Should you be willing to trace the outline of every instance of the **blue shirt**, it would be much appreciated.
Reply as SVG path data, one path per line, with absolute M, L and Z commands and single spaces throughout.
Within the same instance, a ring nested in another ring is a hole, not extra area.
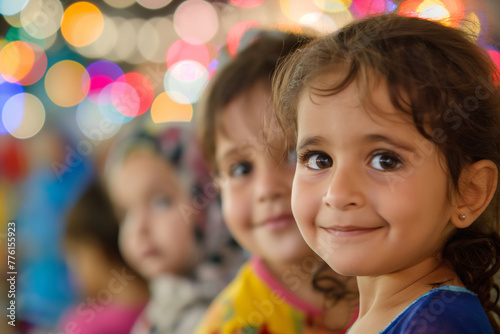
M 418 298 L 394 319 L 380 334 L 415 334 L 419 333 L 432 334 L 494 334 L 486 314 L 476 294 L 464 288 L 455 286 L 442 286 L 432 290 Z
M 493 334 L 493 330 L 485 312 L 476 294 L 467 289 L 456 286 L 441 286 L 430 291 L 420 297 L 411 304 L 403 311 L 383 330 L 378 334 L 489 334 Z

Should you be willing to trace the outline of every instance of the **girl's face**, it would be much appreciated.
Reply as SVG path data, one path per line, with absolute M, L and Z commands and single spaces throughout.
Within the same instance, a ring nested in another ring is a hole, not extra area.
M 337 94 L 326 97 L 310 96 L 307 89 L 299 99 L 297 119 L 298 127 L 297 153 L 298 161 L 292 192 L 292 208 L 302 234 L 310 246 L 335 270 L 341 274 L 357 276 L 369 276 L 393 273 L 412 267 L 437 255 L 453 228 L 450 218 L 453 211 L 454 194 L 449 194 L 449 182 L 444 166 L 444 162 L 436 146 L 421 135 L 408 117 L 394 108 L 390 102 L 385 84 L 380 84 L 372 93 L 380 111 L 372 112 L 361 106 L 356 82 Z
M 110 181 L 110 191 L 112 199 L 122 218 L 120 229 L 120 249 L 127 262 L 136 270 L 148 280 L 163 273 L 182 274 L 189 266 L 194 254 L 195 244 L 193 223 L 190 219 L 192 211 L 191 202 L 179 182 L 174 171 L 159 157 L 149 153 L 137 152 L 128 157 L 122 165 L 115 169 Z
M 314 254 L 304 241 L 298 229 L 292 213 L 290 201 L 292 182 L 296 164 L 286 160 L 279 162 L 279 148 L 283 143 L 283 138 L 271 133 L 265 138 L 262 129 L 264 117 L 272 115 L 269 105 L 269 89 L 263 85 L 257 84 L 249 92 L 234 99 L 223 111 L 222 118 L 223 134 L 220 130 L 216 137 L 216 162 L 221 175 L 220 180 L 223 215 L 229 229 L 237 241 L 252 254 L 261 257 L 276 271 L 276 265 L 286 266 L 291 263 L 300 262 L 306 257 Z

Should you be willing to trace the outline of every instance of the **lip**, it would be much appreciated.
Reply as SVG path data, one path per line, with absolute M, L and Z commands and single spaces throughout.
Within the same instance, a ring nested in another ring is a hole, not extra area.
M 154 256 L 158 254 L 158 251 L 152 248 L 150 248 L 145 250 L 141 253 L 141 257 L 145 257 L 143 258 Z
M 373 227 L 350 226 L 334 226 L 330 227 L 320 227 L 328 233 L 335 236 L 340 237 L 352 237 L 364 235 L 374 232 L 382 228 L 381 226 Z
M 292 224 L 295 224 L 295 219 L 292 214 L 282 214 L 278 215 L 272 216 L 266 219 L 260 224 L 257 226 L 262 227 L 271 230 L 275 231 L 276 230 L 280 230 L 286 228 Z

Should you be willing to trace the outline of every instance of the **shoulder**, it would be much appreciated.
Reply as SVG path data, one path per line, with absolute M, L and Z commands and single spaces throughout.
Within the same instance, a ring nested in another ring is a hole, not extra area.
M 293 320 L 289 317 L 300 318 L 305 316 L 296 314 L 288 304 L 282 300 L 280 295 L 275 293 L 270 285 L 256 272 L 255 267 L 250 260 L 243 266 L 235 278 L 217 297 L 211 305 L 197 329 L 195 333 L 199 334 L 230 333 L 237 333 L 243 330 L 250 332 L 263 328 L 272 329 L 275 323 L 280 324 L 282 328 L 288 326 Z M 285 333 L 297 333 L 294 329 L 285 329 Z
M 150 284 L 152 296 L 140 320 L 137 321 L 135 333 L 141 333 L 150 332 L 153 328 L 162 333 L 192 333 L 194 328 L 195 324 L 199 322 L 209 305 L 211 300 L 202 294 L 200 294 L 198 282 L 192 280 L 184 277 L 179 277 L 166 275 L 154 279 Z
M 197 334 L 227 333 L 223 329 L 231 325 L 239 315 L 235 313 L 238 311 L 238 306 L 246 300 L 248 302 L 248 296 L 253 294 L 253 293 L 256 288 L 256 276 L 249 262 L 248 262 L 243 265 L 234 279 L 229 284 L 214 300 L 209 307 L 196 331 Z
M 73 332 L 76 333 L 121 333 L 130 332 L 137 318 L 140 314 L 142 310 L 142 307 L 137 307 L 131 308 L 119 306 L 111 304 L 104 307 L 97 312 L 90 312 L 90 310 L 83 311 L 83 308 L 74 308 L 67 312 L 60 323 L 60 330 L 65 333 Z
M 385 334 L 398 333 L 416 333 L 439 334 L 444 333 L 467 334 L 488 334 L 493 333 L 487 317 L 476 295 L 466 289 L 454 287 L 441 287 L 432 290 L 418 299 L 412 304 L 393 321 L 383 333 Z

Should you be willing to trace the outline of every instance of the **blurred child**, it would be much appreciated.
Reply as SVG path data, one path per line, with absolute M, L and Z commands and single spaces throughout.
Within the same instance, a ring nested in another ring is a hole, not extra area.
M 229 239 L 224 237 L 216 192 L 202 160 L 194 137 L 191 133 L 190 124 L 182 125 L 171 125 L 159 134 L 154 136 L 142 133 L 133 136 L 112 150 L 106 170 L 108 187 L 120 219 L 120 249 L 127 262 L 150 283 L 151 299 L 145 311 L 134 326 L 132 333 L 171 333 L 182 334 L 191 333 L 213 298 L 229 279 L 218 275 L 228 264 L 218 251 L 229 245 Z M 238 247 L 233 249 L 238 255 Z
M 313 288 L 312 280 L 315 273 L 323 263 L 305 243 L 297 227 L 291 210 L 290 195 L 295 166 L 293 155 L 287 160 L 279 160 L 279 150 L 284 139 L 280 134 L 272 120 L 272 109 L 270 101 L 271 77 L 280 58 L 307 43 L 310 39 L 304 35 L 287 34 L 277 31 L 266 31 L 258 34 L 249 46 L 240 53 L 216 75 L 206 97 L 206 104 L 199 120 L 200 135 L 204 155 L 211 168 L 216 172 L 221 195 L 224 219 L 233 236 L 252 256 L 229 286 L 218 296 L 197 329 L 196 334 L 235 333 L 343 333 L 352 322 L 357 302 L 357 296 L 352 286 L 350 292 L 339 295 L 328 309 L 328 315 L 324 312 L 326 301 L 322 293 Z M 331 274 L 341 285 L 347 285 L 348 279 Z
M 292 208 L 304 238 L 333 269 L 341 274 L 357 276 L 360 295 L 359 317 L 348 334 L 392 333 L 500 333 L 498 322 L 498 286 L 493 279 L 500 267 L 500 240 L 497 229 L 498 215 L 498 199 L 496 193 L 500 160 L 500 93 L 498 87 L 499 74 L 487 53 L 473 42 L 474 38 L 458 30 L 432 21 L 389 14 L 354 22 L 332 34 L 317 40 L 289 59 L 275 78 L 275 103 L 284 128 L 296 130 L 298 162 L 292 191 Z
M 98 183 L 93 183 L 84 193 L 71 210 L 68 216 L 64 239 L 64 245 L 66 252 L 66 259 L 76 286 L 82 297 L 82 302 L 71 308 L 63 317 L 60 322 L 60 331 L 64 333 L 109 334 L 115 334 L 129 333 L 135 321 L 143 309 L 148 298 L 147 286 L 143 280 L 134 274 L 124 262 L 119 252 L 118 241 L 118 223 L 115 218 L 111 204 L 106 194 Z

